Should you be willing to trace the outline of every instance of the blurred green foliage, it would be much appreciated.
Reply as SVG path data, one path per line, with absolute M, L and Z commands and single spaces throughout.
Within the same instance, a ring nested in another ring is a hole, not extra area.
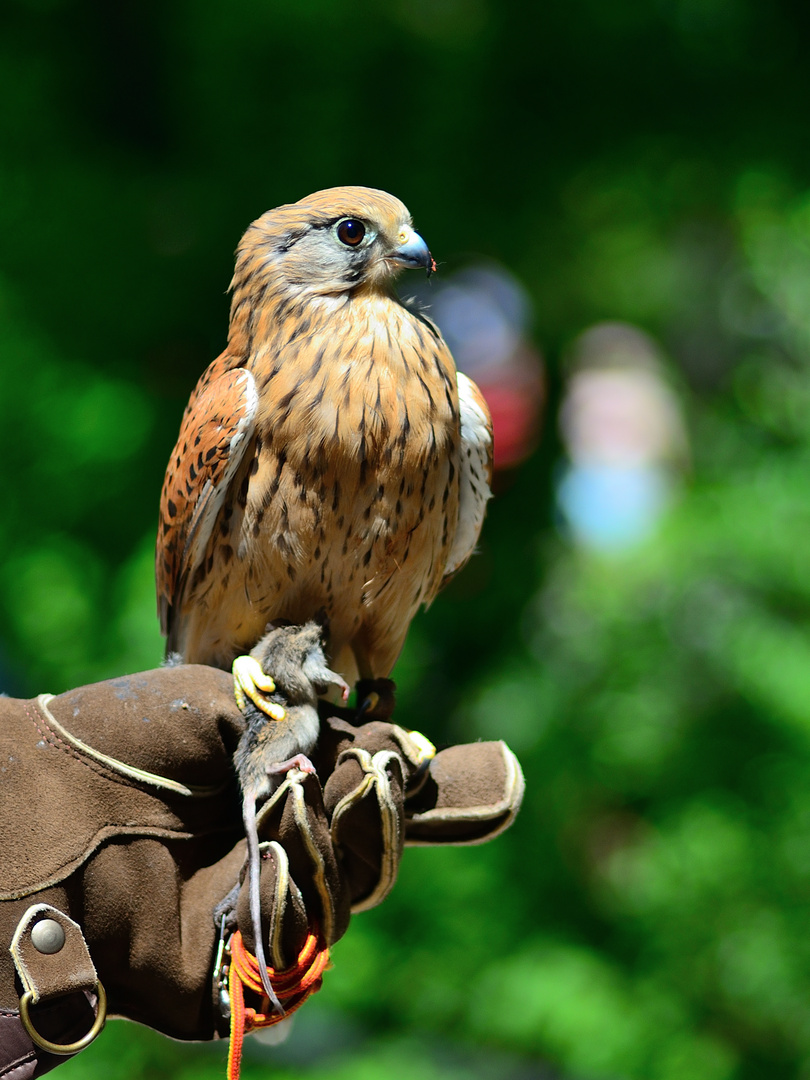
M 522 278 L 535 304 L 537 341 L 548 357 L 550 402 L 543 446 L 530 462 L 500 485 L 477 559 L 416 625 L 399 667 L 400 719 L 441 741 L 505 737 L 521 757 L 528 783 L 525 807 L 510 833 L 483 849 L 407 852 L 398 888 L 382 908 L 355 919 L 318 998 L 300 1013 L 288 1044 L 271 1051 L 251 1046 L 245 1077 L 570 1077 L 592 1080 L 748 1080 L 810 1077 L 810 270 L 810 164 L 807 135 L 809 9 L 790 0 L 556 0 L 233 1 L 7 0 L 0 11 L 0 392 L 4 419 L 0 581 L 0 667 L 9 693 L 50 691 L 157 663 L 162 651 L 153 607 L 152 544 L 162 472 L 191 385 L 225 340 L 231 255 L 243 227 L 266 208 L 336 183 L 371 183 L 402 196 L 447 271 L 468 252 L 500 260 Z M 568 342 L 587 325 L 604 318 L 635 321 L 668 350 L 692 435 L 694 467 L 680 501 L 651 543 L 611 560 L 572 549 L 554 528 L 553 475 L 560 458 L 554 418 Z M 120 1023 L 59 1075 L 82 1077 L 223 1076 L 223 1047 L 186 1048 Z

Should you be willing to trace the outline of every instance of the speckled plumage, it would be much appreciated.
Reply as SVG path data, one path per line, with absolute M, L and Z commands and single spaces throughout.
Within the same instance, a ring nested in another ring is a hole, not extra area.
M 414 236 L 406 207 L 385 192 L 351 187 L 331 189 L 269 212 L 249 227 L 237 251 L 228 347 L 204 373 L 189 402 L 164 482 L 156 561 L 159 609 L 168 647 L 189 661 L 225 666 L 260 639 L 268 620 L 284 619 L 300 624 L 322 612 L 327 616 L 331 665 L 346 676 L 388 676 L 400 651 L 413 615 L 471 555 L 483 520 L 491 459 L 489 413 L 475 385 L 458 374 L 438 329 L 392 294 L 399 250 Z M 349 218 L 363 222 L 367 231 L 362 246 L 349 249 L 337 239 L 336 222 Z

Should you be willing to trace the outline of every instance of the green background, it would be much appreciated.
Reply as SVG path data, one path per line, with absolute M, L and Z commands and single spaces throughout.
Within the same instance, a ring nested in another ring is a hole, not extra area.
M 793 0 L 429 0 L 264 2 L 192 0 L 6 0 L 0 11 L 0 390 L 3 439 L 0 532 L 0 665 L 4 689 L 23 696 L 155 665 L 162 654 L 153 601 L 152 555 L 160 482 L 188 392 L 225 340 L 232 252 L 245 226 L 267 208 L 333 184 L 364 183 L 397 193 L 447 270 L 473 252 L 501 261 L 523 281 L 535 305 L 534 337 L 547 359 L 549 399 L 541 449 L 500 486 L 476 560 L 415 626 L 397 673 L 401 720 L 442 742 L 505 736 L 525 766 L 528 796 L 514 829 L 486 848 L 407 852 L 396 891 L 383 907 L 355 919 L 318 996 L 299 1015 L 288 1043 L 274 1051 L 253 1047 L 242 1075 L 363 1080 L 380 1076 L 701 1080 L 810 1077 L 810 369 L 810 145 L 808 138 L 810 8 Z M 681 499 L 652 542 L 612 560 L 574 550 L 554 527 L 553 482 L 561 457 L 555 417 L 568 345 L 599 319 L 629 319 L 662 343 L 686 411 L 694 461 Z M 118 1022 L 60 1077 L 222 1077 L 224 1047 L 186 1047 Z

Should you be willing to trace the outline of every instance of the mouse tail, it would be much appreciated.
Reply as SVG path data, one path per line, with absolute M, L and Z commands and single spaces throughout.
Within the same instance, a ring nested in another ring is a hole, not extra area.
M 274 1011 L 283 1016 L 284 1010 L 272 986 L 267 970 L 261 926 L 260 880 L 261 858 L 256 822 L 256 799 L 249 793 L 245 793 L 243 801 L 243 818 L 247 842 L 248 862 L 248 878 L 250 913 L 253 931 L 255 955 L 258 963 L 261 983 Z

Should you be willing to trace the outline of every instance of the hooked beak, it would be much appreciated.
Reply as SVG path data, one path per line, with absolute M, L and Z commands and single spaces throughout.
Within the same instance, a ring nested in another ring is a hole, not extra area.
M 425 268 L 429 277 L 436 269 L 436 264 L 423 238 L 407 225 L 401 231 L 399 237 L 399 243 L 389 257 L 390 261 L 407 268 Z

